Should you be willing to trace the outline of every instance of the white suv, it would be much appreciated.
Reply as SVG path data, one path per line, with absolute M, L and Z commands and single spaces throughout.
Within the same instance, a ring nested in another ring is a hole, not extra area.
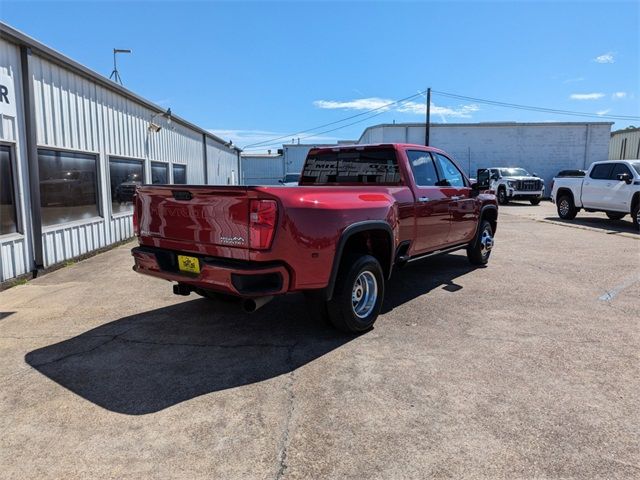
M 495 191 L 500 204 L 505 205 L 511 200 L 528 200 L 533 205 L 539 204 L 544 195 L 544 181 L 533 173 L 533 175 L 522 168 L 493 167 L 488 169 L 491 181 L 490 188 Z

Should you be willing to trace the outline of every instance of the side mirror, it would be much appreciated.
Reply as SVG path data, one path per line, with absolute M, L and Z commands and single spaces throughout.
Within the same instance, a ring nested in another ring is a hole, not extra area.
M 534 173 L 533 171 L 532 176 L 537 177 L 538 177 L 538 175 L 535 171 Z
M 488 169 L 478 169 L 476 177 L 476 183 L 472 184 L 472 188 L 474 188 L 479 191 L 480 190 L 486 190 L 490 188 L 490 183 L 491 181 L 489 171 Z
M 279 179 L 278 182 L 279 184 L 283 184 L 285 183 L 283 179 Z
M 627 173 L 617 174 L 617 178 L 619 181 L 623 181 L 627 184 L 631 184 L 632 182 L 632 180 L 629 174 Z

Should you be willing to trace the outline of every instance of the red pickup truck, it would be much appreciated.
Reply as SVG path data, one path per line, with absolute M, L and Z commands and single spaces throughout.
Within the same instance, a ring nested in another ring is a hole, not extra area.
M 309 151 L 298 187 L 149 185 L 138 187 L 135 200 L 134 227 L 140 245 L 132 250 L 135 261 L 134 271 L 175 282 L 174 293 L 187 295 L 192 291 L 204 296 L 231 295 L 242 298 L 245 310 L 254 311 L 277 295 L 303 291 L 337 328 L 350 332 L 361 332 L 371 328 L 381 309 L 386 282 L 395 268 L 417 259 L 465 248 L 471 264 L 486 265 L 490 255 L 497 224 L 497 202 L 494 195 L 487 192 L 489 179 L 485 174 L 473 184 L 446 152 L 433 148 L 407 144 L 381 144 L 317 148 Z

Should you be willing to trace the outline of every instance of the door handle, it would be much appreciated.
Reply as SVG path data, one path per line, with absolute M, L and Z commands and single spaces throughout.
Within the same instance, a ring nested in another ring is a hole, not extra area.
M 460 195 L 462 196 L 453 196 L 449 198 L 454 201 L 455 201 L 465 198 L 464 195 Z
M 428 202 L 430 200 L 429 197 L 423 196 L 421 197 L 419 197 L 418 200 L 420 202 Z

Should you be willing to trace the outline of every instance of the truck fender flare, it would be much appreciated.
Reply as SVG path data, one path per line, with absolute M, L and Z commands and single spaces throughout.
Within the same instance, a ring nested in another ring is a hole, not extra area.
M 572 199 L 575 206 L 575 199 L 573 191 L 570 188 L 566 187 L 559 187 L 556 193 L 555 199 L 556 203 L 560 197 L 564 194 L 569 194 Z
M 366 231 L 373 230 L 383 230 L 388 234 L 390 247 L 389 258 L 389 265 L 383 265 L 383 270 L 386 266 L 390 277 L 394 259 L 393 229 L 386 221 L 370 220 L 353 223 L 344 229 L 338 241 L 328 284 L 326 288 L 326 299 L 331 300 L 337 278 L 338 272 L 342 258 L 344 248 L 350 238 L 356 234 Z
M 481 206 L 477 221 L 476 228 L 473 239 L 470 243 L 470 245 L 474 244 L 477 240 L 477 236 L 481 225 L 483 220 L 488 212 L 491 211 L 492 213 L 495 212 L 496 220 L 496 227 L 497 227 L 498 207 L 493 204 L 487 204 L 482 206 Z M 494 236 L 495 232 L 496 228 L 494 228 Z

